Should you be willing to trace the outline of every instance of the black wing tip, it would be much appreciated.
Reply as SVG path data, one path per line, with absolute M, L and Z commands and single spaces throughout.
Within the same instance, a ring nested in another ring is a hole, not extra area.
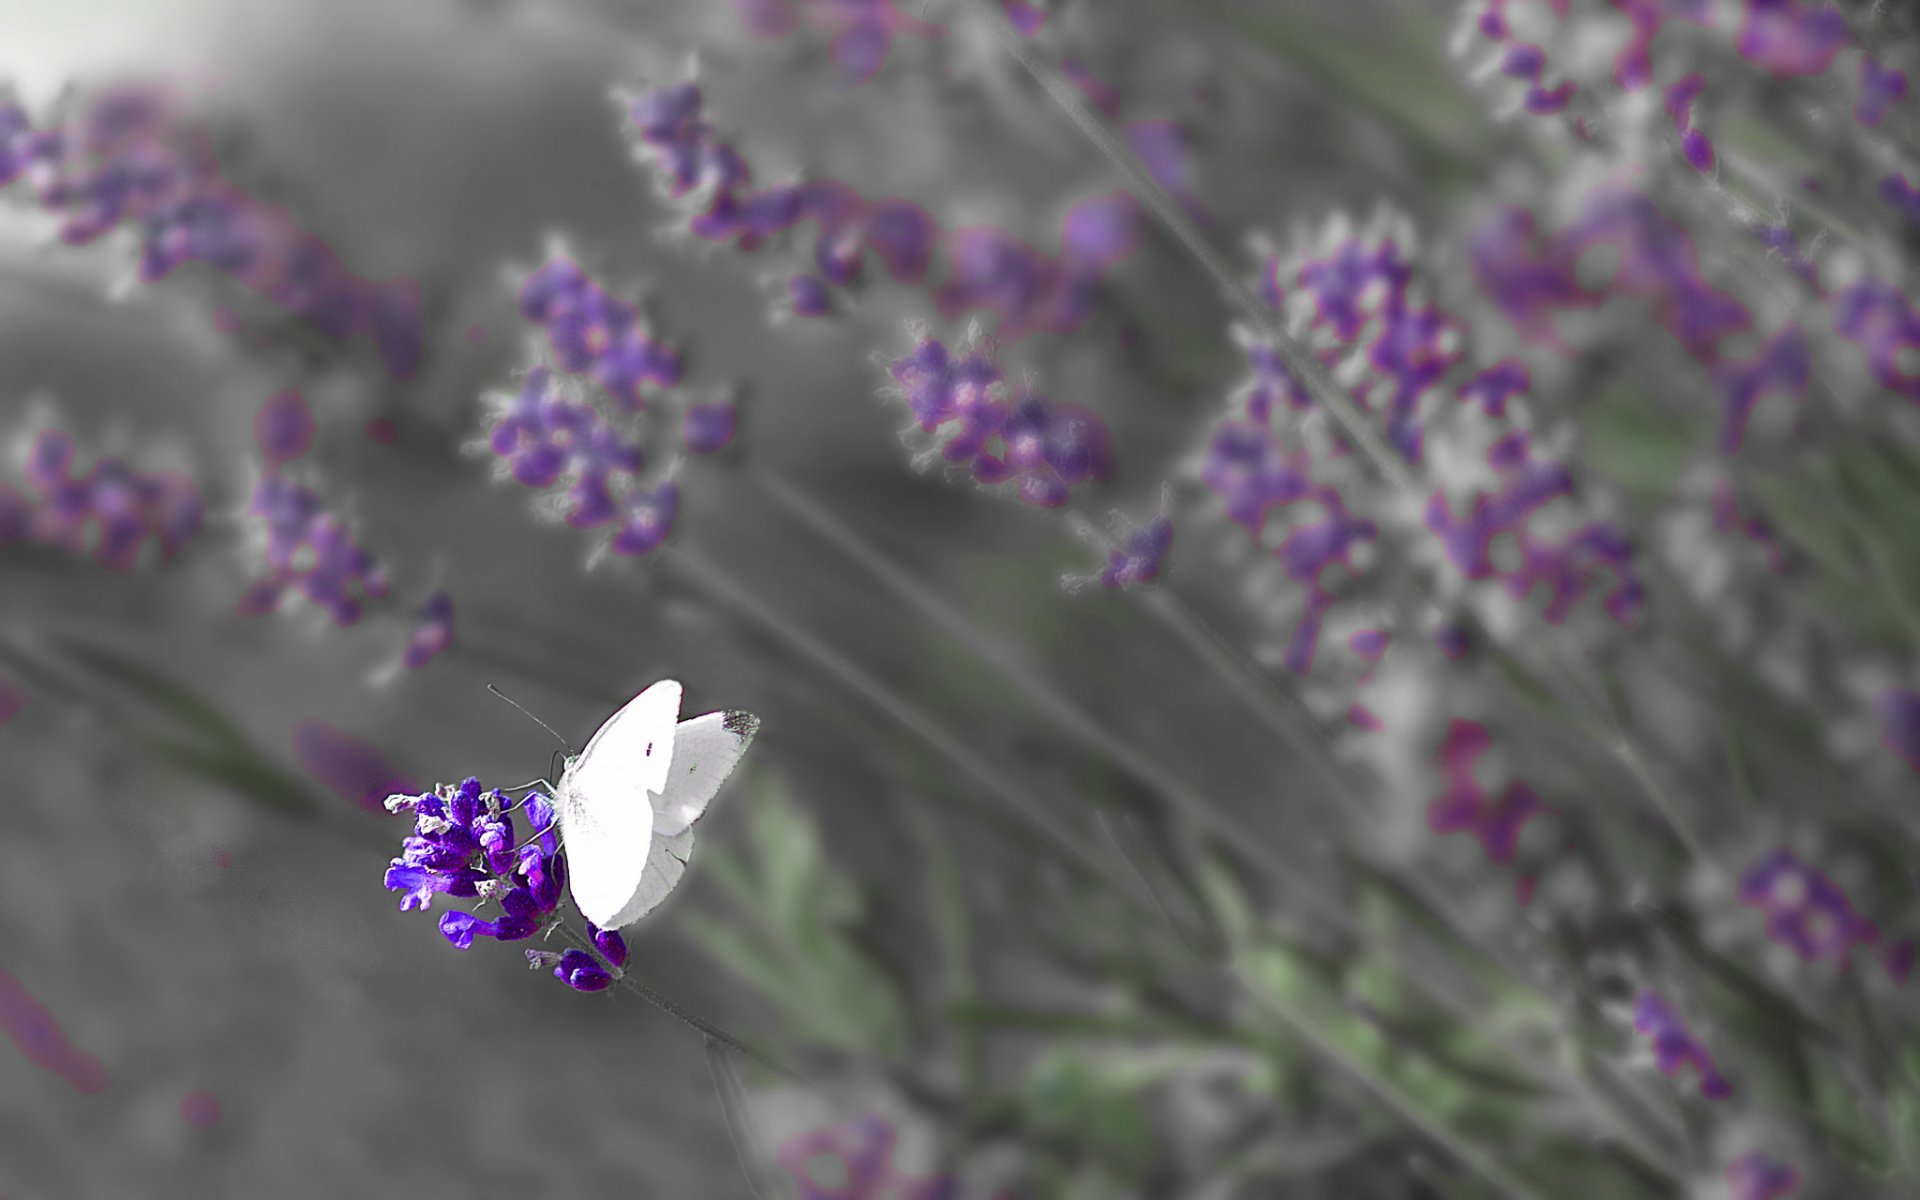
M 744 742 L 750 741 L 757 733 L 762 723 L 758 717 L 743 710 L 727 710 L 723 719 L 723 728 Z

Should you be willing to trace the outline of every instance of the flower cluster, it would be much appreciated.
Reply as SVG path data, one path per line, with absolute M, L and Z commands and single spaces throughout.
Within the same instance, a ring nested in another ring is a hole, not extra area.
M 1732 1190 L 1731 1200 L 1775 1200 L 1790 1195 L 1797 1190 L 1801 1181 L 1799 1172 L 1793 1166 L 1773 1160 L 1755 1150 L 1741 1156 L 1727 1167 L 1725 1175 Z
M 1547 810 L 1528 783 L 1515 779 L 1493 795 L 1475 779 L 1475 762 L 1491 748 L 1491 738 L 1485 726 L 1477 722 L 1453 720 L 1436 758 L 1448 779 L 1446 790 L 1429 804 L 1428 820 L 1435 833 L 1468 832 L 1480 841 L 1490 862 L 1505 864 L 1513 860 L 1522 830 L 1528 821 Z
M 870 252 L 897 282 L 919 284 L 928 278 L 939 247 L 945 250 L 946 276 L 930 291 L 944 318 L 985 311 L 1000 314 L 999 337 L 1006 342 L 1033 331 L 1068 332 L 1086 321 L 1105 275 L 1136 248 L 1140 215 L 1136 202 L 1123 192 L 1079 200 L 1065 213 L 1059 254 L 1043 255 L 1009 233 L 986 226 L 942 231 L 931 216 L 915 204 L 899 199 L 871 200 L 848 186 L 830 181 L 786 183 L 757 188 L 747 159 L 702 116 L 703 97 L 697 84 L 687 81 L 627 99 L 629 126 L 639 159 L 653 168 L 664 196 L 681 206 L 687 230 L 702 240 L 731 243 L 741 250 L 754 250 L 771 238 L 806 222 L 815 225 L 810 272 L 787 279 L 783 308 L 795 316 L 818 317 L 833 311 L 831 287 L 850 288 L 861 284 Z M 1165 130 L 1154 129 L 1140 136 L 1165 141 Z
M 780 1145 L 775 1160 L 798 1187 L 801 1200 L 959 1200 L 959 1183 L 950 1176 L 915 1177 L 895 1170 L 893 1163 L 899 1135 L 892 1124 L 878 1115 L 866 1113 L 838 1124 L 795 1136 Z
M 557 253 L 525 280 L 519 299 L 522 316 L 544 329 L 556 366 L 562 371 L 592 377 L 622 411 L 635 412 L 646 406 L 644 387 L 671 388 L 679 383 L 684 369 L 679 354 L 640 325 L 637 307 L 613 298 L 568 257 Z
M 248 502 L 256 560 L 266 569 L 244 592 L 237 609 L 244 615 L 265 615 L 279 610 L 288 595 L 297 594 L 329 614 L 336 626 L 351 626 L 362 620 L 368 603 L 387 599 L 391 590 L 388 574 L 343 518 L 330 511 L 318 490 L 296 479 L 288 467 L 312 448 L 316 427 L 311 410 L 299 391 L 287 390 L 271 395 L 254 418 L 254 439 L 264 467 Z M 392 669 L 419 670 L 453 644 L 453 601 L 445 591 L 435 591 L 414 611 L 409 636 Z
M 1579 91 L 1595 92 L 1601 81 L 1589 67 L 1599 61 L 1588 49 L 1591 44 L 1620 46 L 1606 67 L 1613 86 L 1630 94 L 1646 87 L 1657 77 L 1652 47 L 1672 21 L 1706 31 L 1704 37 L 1663 39 L 1663 60 L 1697 61 L 1716 43 L 1776 80 L 1822 74 L 1853 39 L 1839 13 L 1824 5 L 1804 7 L 1796 0 L 1745 0 L 1729 5 L 1686 0 L 1478 0 L 1465 6 L 1457 48 L 1470 54 L 1482 45 L 1493 48 L 1493 56 L 1480 70 L 1518 81 L 1520 108 L 1540 116 L 1565 112 Z M 1859 120 L 1877 126 L 1888 104 L 1904 96 L 1904 74 L 1881 68 L 1869 55 L 1861 58 Z M 1629 32 L 1624 42 L 1613 35 L 1611 25 L 1624 16 Z M 1545 83 L 1550 73 L 1566 75 L 1550 89 Z
M 753 35 L 767 40 L 791 35 L 802 21 L 830 35 L 830 57 L 850 81 L 858 83 L 871 78 L 882 67 L 896 35 L 936 36 L 942 31 L 939 26 L 927 24 L 901 13 L 896 0 L 735 0 L 735 5 Z
M 639 441 L 618 428 L 569 381 L 557 377 L 546 366 L 530 369 L 517 393 L 496 396 L 488 444 L 506 474 L 525 486 L 545 491 L 567 524 L 581 530 L 616 525 L 609 549 L 619 556 L 645 555 L 663 544 L 672 531 L 678 511 L 679 488 L 669 477 L 649 486 L 639 480 L 646 456 Z
M 248 503 L 247 514 L 258 519 L 259 549 L 267 573 L 250 585 L 238 605 L 244 615 L 261 615 L 277 611 L 288 594 L 295 591 L 329 614 L 337 625 L 348 626 L 360 621 L 366 602 L 387 597 L 390 584 L 385 570 L 365 547 L 359 544 L 346 522 L 328 510 L 318 492 L 277 472 L 263 473 Z
M 1692 1065 L 1699 1077 L 1701 1096 L 1711 1100 L 1726 1099 L 1731 1093 L 1731 1087 L 1720 1073 L 1705 1046 L 1691 1035 L 1682 1021 L 1656 992 L 1647 991 L 1640 994 L 1635 1003 L 1633 1022 L 1635 1029 L 1649 1040 L 1657 1069 L 1664 1075 L 1673 1075 L 1684 1065 Z
M 157 283 L 186 263 L 201 262 L 336 339 L 367 335 L 390 373 L 405 378 L 416 370 L 422 343 L 418 289 L 408 280 L 374 282 L 350 274 L 321 240 L 300 228 L 287 213 L 251 197 L 220 177 L 199 133 L 181 124 L 163 96 L 142 89 L 122 88 L 94 97 L 70 120 L 38 127 L 19 104 L 0 99 L 0 186 L 25 178 L 43 210 L 60 218 L 59 238 L 72 245 L 90 243 L 118 228 L 131 229 L 138 245 L 138 278 Z
M 550 800 L 540 792 L 528 792 L 517 805 L 498 789 L 483 791 L 478 780 L 470 777 L 457 786 L 444 785 L 429 794 L 389 796 L 385 806 L 389 812 L 413 814 L 416 826 L 385 873 L 385 887 L 401 893 L 400 910 L 428 909 L 437 894 L 498 905 L 499 917 L 490 920 L 459 909 L 441 914 L 439 931 L 457 948 L 469 949 L 478 936 L 506 942 L 527 940 L 547 933 L 559 923 L 558 909 L 565 882 L 565 864 L 555 827 L 556 815 Z M 598 956 L 579 949 L 558 953 L 528 951 L 533 966 L 552 966 L 554 975 L 579 992 L 599 991 L 609 987 L 626 963 L 627 948 L 617 933 L 589 928 Z M 516 809 L 531 826 L 529 840 L 522 844 L 515 818 Z
M 1875 946 L 1882 940 L 1879 928 L 1856 912 L 1844 891 L 1835 882 L 1783 847 L 1764 856 L 1742 875 L 1738 894 L 1740 902 L 1765 913 L 1767 935 L 1808 962 L 1830 962 L 1839 967 L 1847 964 L 1856 945 Z
M 1062 583 L 1071 591 L 1093 583 L 1112 590 L 1124 591 L 1151 583 L 1161 575 L 1173 545 L 1174 529 L 1171 519 L 1162 512 L 1142 524 L 1124 524 L 1117 536 L 1117 544 L 1107 539 L 1089 537 L 1106 556 L 1106 564 L 1094 576 L 1066 576 Z
M 1068 502 L 1075 487 L 1108 477 L 1112 468 L 1111 444 L 1106 427 L 1097 415 L 1076 406 L 1051 403 L 1023 384 L 1016 392 L 1009 384 L 992 354 L 975 339 L 956 356 L 942 341 L 920 331 L 913 351 L 887 364 L 896 395 L 906 403 L 919 433 L 928 436 L 933 446 L 925 455 L 968 470 L 976 481 L 988 487 L 1004 486 L 1022 501 L 1042 507 L 1057 507 Z
M 78 554 L 91 554 L 98 562 L 121 572 L 137 566 L 147 545 L 154 545 L 160 562 L 169 562 L 202 528 L 205 503 L 193 481 L 178 472 L 142 473 L 116 457 L 100 457 L 84 475 L 76 470 L 76 448 L 71 436 L 48 428 L 32 438 L 20 470 L 26 494 L 0 484 L 0 545 L 21 540 Z
M 1579 487 L 1557 452 L 1563 430 L 1543 430 L 1524 399 L 1533 384 L 1527 366 L 1512 358 L 1474 371 L 1467 358 L 1463 322 L 1422 295 L 1411 255 L 1412 231 L 1405 221 L 1384 213 L 1363 230 L 1337 218 L 1286 254 L 1267 247 L 1257 289 L 1407 463 L 1424 471 L 1433 486 L 1417 529 L 1382 494 L 1347 438 L 1313 400 L 1275 349 L 1249 330 L 1238 331 L 1252 371 L 1212 431 L 1198 464 L 1199 479 L 1256 546 L 1270 553 L 1300 596 L 1284 610 L 1293 625 L 1283 662 L 1296 673 L 1310 670 L 1325 619 L 1341 596 L 1362 596 L 1382 538 L 1411 538 L 1417 559 L 1444 567 L 1440 581 L 1446 587 L 1494 579 L 1514 601 L 1544 590 L 1543 617 L 1562 624 L 1586 596 L 1598 593 L 1604 612 L 1621 625 L 1638 620 L 1643 595 L 1630 542 Z

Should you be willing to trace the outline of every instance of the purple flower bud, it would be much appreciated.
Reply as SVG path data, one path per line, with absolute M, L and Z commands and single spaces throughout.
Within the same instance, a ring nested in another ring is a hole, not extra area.
M 613 553 L 624 556 L 637 556 L 649 553 L 661 546 L 671 534 L 679 505 L 678 485 L 666 480 L 653 489 L 635 488 L 623 501 L 619 529 L 610 546 Z
M 1691 1036 L 1679 1018 L 1655 992 L 1645 991 L 1636 999 L 1633 1027 L 1651 1041 L 1657 1067 L 1664 1075 L 1674 1075 L 1683 1065 L 1692 1065 L 1699 1076 L 1701 1096 L 1711 1100 L 1724 1099 L 1731 1095 L 1730 1085 L 1719 1073 L 1710 1055 L 1702 1044 Z
M 312 415 L 304 399 L 297 391 L 285 390 L 270 396 L 256 416 L 254 426 L 255 440 L 263 459 L 271 469 L 304 455 L 312 443 L 315 428 Z
M 610 987 L 614 981 L 612 976 L 600 967 L 587 952 L 577 949 L 570 949 L 563 953 L 558 964 L 554 967 L 553 974 L 575 990 L 582 992 L 597 992 Z
M 1172 546 L 1174 529 L 1170 518 L 1160 515 L 1146 525 L 1130 532 L 1122 547 L 1109 553 L 1107 566 L 1098 575 L 1099 582 L 1109 588 L 1123 590 L 1150 582 L 1159 576 Z
M 731 443 L 735 435 L 737 414 L 734 405 L 728 400 L 690 406 L 684 419 L 681 444 L 691 453 L 703 455 L 717 453 Z
M 1843 17 L 1831 7 L 1800 8 L 1800 0 L 1747 0 L 1745 19 L 1735 41 L 1736 52 L 1778 79 L 1821 74 L 1850 39 Z
M 1871 54 L 1862 55 L 1859 77 L 1860 96 L 1856 110 L 1856 117 L 1860 123 L 1871 128 L 1877 128 L 1883 120 L 1888 109 L 1908 94 L 1908 82 L 1905 73 L 1897 69 L 1881 67 Z
M 1878 189 L 1880 197 L 1898 211 L 1910 222 L 1920 226 L 1920 191 L 1909 184 L 1903 176 L 1895 174 L 1882 178 Z
M 458 949 L 470 949 L 476 936 L 497 936 L 498 928 L 495 923 L 483 920 L 463 911 L 453 910 L 442 914 L 438 926 L 442 934 Z
M 624 939 L 617 931 L 601 929 L 589 921 L 587 927 L 589 935 L 594 945 L 610 965 L 616 969 L 624 968 L 628 960 L 629 952 L 628 947 Z
M 832 310 L 831 296 L 823 282 L 813 275 L 799 275 L 791 278 L 788 283 L 789 304 L 794 315 L 805 317 L 816 317 L 825 315 Z
M 1881 743 L 1904 761 L 1916 772 L 1920 772 L 1920 693 L 1904 688 L 1895 687 L 1884 690 L 1874 703 L 1881 727 Z
M 548 859 L 558 854 L 557 814 L 552 803 L 546 795 L 538 792 L 529 792 L 522 801 L 522 812 L 530 827 L 530 832 L 539 839 L 539 848 Z
M 1490 862 L 1511 863 L 1518 849 L 1518 841 L 1526 821 L 1547 811 L 1532 789 L 1522 781 L 1515 780 L 1494 797 L 1475 779 L 1476 761 L 1491 749 L 1491 738 L 1484 724 L 1456 719 L 1449 722 L 1447 734 L 1435 758 L 1448 778 L 1447 788 L 1428 805 L 1429 826 L 1437 833 L 1467 832 L 1479 839 Z
M 1777 1200 L 1796 1191 L 1801 1181 L 1799 1172 L 1792 1166 L 1772 1160 L 1755 1150 L 1742 1156 L 1729 1165 L 1725 1173 L 1731 1189 L 1731 1200 Z
M 403 665 L 410 670 L 419 669 L 452 646 L 453 640 L 453 606 L 450 596 L 444 591 L 437 591 L 415 613 L 416 624 L 403 653 Z
M 917 281 L 923 277 L 930 262 L 937 234 L 937 227 L 932 217 L 918 206 L 905 201 L 888 200 L 874 203 L 865 214 L 862 224 L 862 233 L 866 243 L 878 254 L 890 275 L 897 280 L 905 282 Z

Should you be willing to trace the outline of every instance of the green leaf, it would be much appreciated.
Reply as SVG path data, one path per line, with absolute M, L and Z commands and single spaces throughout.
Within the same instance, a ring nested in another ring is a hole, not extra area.
M 1670 495 L 1700 439 L 1697 431 L 1655 408 L 1637 391 L 1623 385 L 1610 389 L 1582 410 L 1585 458 L 1593 471 L 1621 487 L 1639 506 L 1650 510 L 1662 504 Z
M 686 926 L 696 942 L 714 959 L 764 995 L 799 1039 L 861 1052 L 893 1056 L 904 1050 L 910 989 L 899 968 L 866 941 L 859 925 L 863 908 L 860 895 L 827 861 L 815 825 L 769 781 L 760 781 L 747 822 L 752 862 L 715 847 L 702 860 L 741 919 L 737 922 L 700 914 L 690 915 Z

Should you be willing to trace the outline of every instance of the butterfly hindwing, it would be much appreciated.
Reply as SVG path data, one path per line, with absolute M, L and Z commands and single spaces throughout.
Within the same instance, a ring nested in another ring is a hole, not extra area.
M 634 923 L 647 915 L 664 900 L 680 881 L 693 848 L 694 834 L 690 828 L 675 835 L 655 837 L 644 860 L 645 867 L 634 890 L 608 922 L 594 921 L 604 928 L 620 928 Z
M 704 812 L 748 748 L 760 725 L 758 718 L 739 710 L 709 713 L 680 723 L 676 732 L 672 760 L 664 788 L 654 799 L 654 834 L 669 837 L 689 828 Z

